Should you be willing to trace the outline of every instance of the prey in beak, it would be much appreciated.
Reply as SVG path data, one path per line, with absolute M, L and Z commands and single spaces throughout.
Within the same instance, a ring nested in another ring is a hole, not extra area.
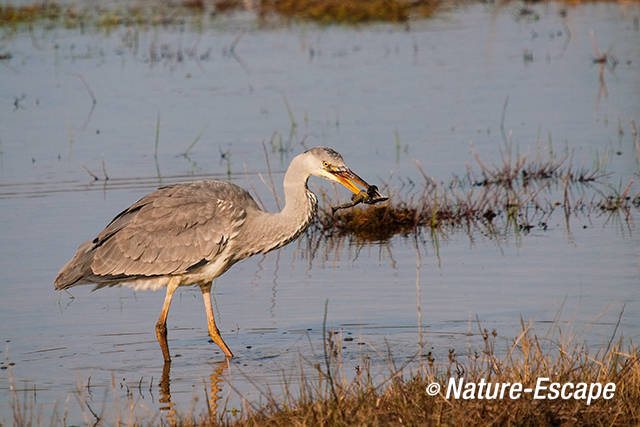
M 354 193 L 351 198 L 352 201 L 338 206 L 332 207 L 332 214 L 334 214 L 337 210 L 355 206 L 360 203 L 375 204 L 389 199 L 380 195 L 378 188 L 374 185 L 370 185 L 347 167 L 333 168 L 329 169 L 329 171 L 336 179 L 341 184 Z M 359 188 L 358 185 L 362 186 L 363 189 Z

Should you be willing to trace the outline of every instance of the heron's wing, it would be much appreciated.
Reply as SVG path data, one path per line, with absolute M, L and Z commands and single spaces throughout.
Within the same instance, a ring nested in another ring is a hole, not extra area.
M 148 276 L 184 273 L 215 259 L 221 252 L 229 240 L 234 238 L 245 221 L 247 209 L 257 209 L 257 205 L 246 191 L 230 183 L 214 181 L 201 181 L 164 187 L 144 197 L 114 218 L 110 224 L 93 240 L 91 269 L 94 276 L 118 278 L 126 276 Z

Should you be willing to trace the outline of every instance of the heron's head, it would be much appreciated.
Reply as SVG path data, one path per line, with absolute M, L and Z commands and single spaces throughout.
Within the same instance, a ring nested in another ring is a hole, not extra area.
M 303 153 L 305 160 L 306 167 L 310 174 L 324 178 L 337 183 L 341 184 L 357 195 L 360 191 L 357 185 L 358 184 L 366 189 L 370 186 L 366 182 L 346 166 L 341 155 L 333 149 L 325 147 L 315 147 Z

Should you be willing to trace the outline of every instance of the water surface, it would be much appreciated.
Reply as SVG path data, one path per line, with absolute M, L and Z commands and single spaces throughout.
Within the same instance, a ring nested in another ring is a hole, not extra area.
M 527 235 L 504 232 L 497 238 L 477 233 L 450 233 L 434 245 L 427 233 L 418 239 L 398 237 L 382 244 L 321 246 L 312 258 L 303 239 L 277 252 L 238 263 L 215 283 L 215 315 L 225 340 L 237 356 L 227 368 L 219 364 L 223 355 L 208 339 L 200 292 L 191 288 L 178 291 L 169 316 L 169 344 L 175 361 L 165 373 L 153 328 L 165 294 L 116 288 L 92 293 L 89 286 L 54 292 L 52 279 L 82 241 L 93 237 L 118 212 L 159 185 L 193 179 L 229 179 L 256 192 L 272 210 L 276 203 L 259 178 L 267 173 L 262 141 L 269 152 L 274 180 L 279 183 L 291 157 L 307 147 L 326 144 L 339 150 L 355 171 L 372 182 L 422 182 L 414 161 L 438 181 L 464 173 L 472 160 L 470 142 L 485 161 L 499 163 L 503 141 L 500 126 L 506 98 L 504 129 L 520 153 L 552 150 L 571 153 L 573 164 L 606 163 L 611 187 L 624 187 L 638 170 L 629 121 L 640 121 L 640 37 L 637 5 L 594 4 L 568 9 L 564 18 L 556 5 L 536 6 L 537 20 L 520 16 L 516 6 L 497 10 L 479 5 L 449 12 L 406 28 L 386 25 L 318 28 L 307 24 L 260 30 L 252 19 L 220 20 L 201 32 L 187 28 L 117 29 L 108 33 L 50 28 L 4 34 L 1 51 L 10 51 L 13 58 L 0 64 L 0 336 L 2 340 L 0 380 L 0 422 L 11 422 L 11 382 L 21 400 L 31 399 L 47 420 L 54 409 L 71 422 L 80 422 L 104 405 L 125 409 L 128 396 L 136 402 L 136 415 L 154 414 L 167 404 L 167 378 L 175 408 L 184 413 L 203 409 L 204 390 L 220 385 L 218 404 L 242 410 L 242 397 L 257 405 L 262 400 L 258 387 L 280 392 L 284 376 L 294 387 L 302 366 L 313 376 L 313 363 L 321 359 L 324 306 L 328 299 L 327 327 L 342 331 L 346 371 L 354 368 L 365 354 L 372 356 L 374 372 L 384 372 L 387 343 L 398 361 L 410 360 L 419 350 L 419 329 L 424 333 L 424 349 L 445 362 L 450 347 L 463 354 L 477 343 L 475 318 L 506 339 L 516 335 L 522 318 L 533 321 L 542 336 L 553 321 L 596 348 L 609 340 L 623 306 L 621 329 L 626 339 L 637 340 L 640 334 L 639 245 L 636 209 L 629 221 L 604 215 L 574 216 L 570 235 L 560 211 L 550 217 L 547 230 L 536 227 Z M 604 93 L 588 32 L 593 31 L 599 47 L 618 62 L 603 69 Z M 334 188 L 314 178 L 312 188 L 333 193 Z M 83 166 L 101 179 L 94 182 Z M 197 139 L 187 156 L 180 156 Z

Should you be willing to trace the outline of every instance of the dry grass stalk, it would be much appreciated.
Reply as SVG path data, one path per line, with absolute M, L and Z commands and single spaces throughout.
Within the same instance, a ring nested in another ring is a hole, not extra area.
M 638 131 L 637 129 L 635 120 L 631 121 L 632 130 L 632 134 L 634 145 L 636 152 L 636 156 L 639 166 L 640 164 L 640 141 L 638 135 Z

